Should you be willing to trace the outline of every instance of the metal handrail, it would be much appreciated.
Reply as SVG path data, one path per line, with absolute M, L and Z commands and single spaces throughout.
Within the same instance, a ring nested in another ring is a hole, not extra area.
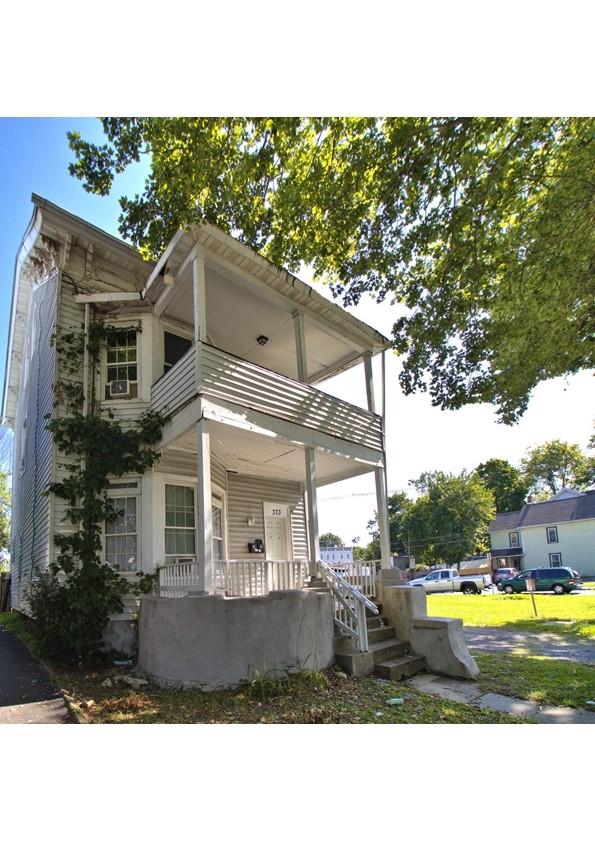
M 330 589 L 335 599 L 335 623 L 341 631 L 356 640 L 359 651 L 364 652 L 369 651 L 366 616 L 366 608 L 373 614 L 380 614 L 377 606 L 373 603 L 357 588 L 333 570 L 327 563 L 319 561 L 317 565 L 321 576 Z

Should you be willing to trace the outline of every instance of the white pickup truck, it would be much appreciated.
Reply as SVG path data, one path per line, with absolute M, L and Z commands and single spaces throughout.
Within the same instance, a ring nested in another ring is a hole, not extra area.
M 457 570 L 442 569 L 433 571 L 425 576 L 411 580 L 409 584 L 414 587 L 423 587 L 426 591 L 431 593 L 446 592 L 455 592 L 459 591 L 465 594 L 479 594 L 484 588 L 485 584 L 483 575 L 467 576 L 459 576 Z

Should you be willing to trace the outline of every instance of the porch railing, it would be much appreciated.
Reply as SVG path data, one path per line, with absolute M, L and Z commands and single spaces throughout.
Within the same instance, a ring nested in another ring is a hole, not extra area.
M 376 562 L 348 561 L 330 561 L 326 563 L 335 573 L 355 587 L 365 596 L 375 598 L 377 595 L 377 567 Z
M 151 387 L 151 408 L 168 416 L 173 415 L 194 397 L 198 391 L 216 400 L 220 399 L 316 430 L 338 438 L 351 441 L 379 451 L 383 449 L 382 421 L 379 416 L 312 387 L 257 365 L 206 343 L 201 343 L 200 388 L 196 389 L 195 346 L 191 347 L 173 367 Z
M 329 564 L 324 562 L 318 562 L 318 569 L 321 577 L 330 589 L 334 603 L 334 622 L 340 632 L 354 639 L 360 652 L 368 652 L 368 640 L 366 610 L 375 615 L 380 614 L 377 606 L 372 602 L 353 584 L 341 575 L 333 570 Z
M 308 580 L 308 563 L 304 561 L 269 561 L 262 559 L 256 560 L 224 560 L 215 562 L 215 591 L 224 593 L 228 596 L 261 596 L 277 590 L 302 589 Z M 187 595 L 192 589 L 196 590 L 199 585 L 199 566 L 196 560 L 170 563 L 160 569 L 159 591 L 161 596 L 180 597 Z

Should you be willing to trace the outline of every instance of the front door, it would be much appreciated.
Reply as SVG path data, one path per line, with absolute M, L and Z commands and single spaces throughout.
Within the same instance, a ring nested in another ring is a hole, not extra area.
M 274 561 L 291 560 L 292 556 L 291 531 L 291 525 L 289 508 L 286 504 L 264 503 L 265 546 L 266 560 Z

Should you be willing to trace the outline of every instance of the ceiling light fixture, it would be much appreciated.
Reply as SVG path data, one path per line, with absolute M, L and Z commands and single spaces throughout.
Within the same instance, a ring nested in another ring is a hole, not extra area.
M 262 346 L 266 345 L 268 341 L 268 337 L 264 335 L 259 335 L 257 338 L 257 342 Z

